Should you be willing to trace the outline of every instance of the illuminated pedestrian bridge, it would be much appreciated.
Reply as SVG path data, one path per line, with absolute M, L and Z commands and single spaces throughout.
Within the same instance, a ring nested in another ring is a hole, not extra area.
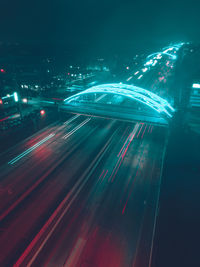
M 157 95 L 147 90 L 133 85 L 129 85 L 120 83 L 113 83 L 111 84 L 104 84 L 92 87 L 79 93 L 65 99 L 62 108 L 67 109 L 73 110 L 81 113 L 100 116 L 120 118 L 124 119 L 143 120 L 151 121 L 152 120 L 163 122 L 167 122 L 173 117 L 174 109 L 169 102 Z

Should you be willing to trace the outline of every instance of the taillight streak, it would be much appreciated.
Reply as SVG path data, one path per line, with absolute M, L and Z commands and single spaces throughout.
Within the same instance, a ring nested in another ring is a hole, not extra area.
M 129 135 L 121 149 L 118 155 L 118 159 L 119 158 L 109 178 L 109 181 L 113 182 L 116 175 L 121 165 L 126 154 L 130 144 L 132 141 L 135 135 L 138 130 L 139 126 L 139 123 L 137 123 L 134 128 L 132 132 Z M 128 145 L 127 143 L 128 141 Z

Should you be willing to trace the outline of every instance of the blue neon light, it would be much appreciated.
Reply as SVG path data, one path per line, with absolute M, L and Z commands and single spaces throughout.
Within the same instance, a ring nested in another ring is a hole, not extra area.
M 124 84 L 120 83 L 117 84 L 105 84 L 92 87 L 86 90 L 68 98 L 64 100 L 65 104 L 67 102 L 69 103 L 74 100 L 78 97 L 82 95 L 92 94 L 97 93 L 103 93 L 120 95 L 126 97 L 133 99 L 146 105 L 160 113 L 161 112 L 165 113 L 167 116 L 172 117 L 172 114 L 169 113 L 168 109 L 173 112 L 175 111 L 173 107 L 165 100 L 157 95 L 145 89 L 131 85 Z

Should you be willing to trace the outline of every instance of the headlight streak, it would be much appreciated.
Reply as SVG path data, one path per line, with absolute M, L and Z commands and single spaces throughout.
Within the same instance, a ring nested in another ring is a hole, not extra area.
M 22 153 L 14 158 L 10 161 L 9 160 L 8 164 L 12 164 L 11 165 L 15 163 L 25 156 L 30 153 L 44 143 L 50 139 L 54 136 L 55 136 L 55 134 L 51 134 L 49 135 L 45 138 L 40 141 L 28 149 L 26 150 Z
M 67 139 L 69 137 L 78 130 L 91 120 L 91 118 L 87 118 L 89 119 L 84 120 L 82 123 L 77 126 L 72 130 L 64 136 L 63 135 L 63 139 Z
M 126 81 L 130 81 L 133 77 L 131 77 L 133 76 L 129 77 Z

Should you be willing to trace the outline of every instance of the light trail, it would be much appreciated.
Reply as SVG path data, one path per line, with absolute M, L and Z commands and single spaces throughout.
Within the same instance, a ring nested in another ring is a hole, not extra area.
M 132 75 L 131 77 L 130 77 L 125 81 L 130 81 L 133 77 Z
M 106 152 L 112 139 L 116 132 L 115 131 L 97 155 L 92 161 L 90 165 L 81 176 L 62 201 L 42 227 L 37 234 L 18 259 L 13 266 L 14 267 L 27 266 L 31 266 L 40 252 L 41 251 L 60 223 L 62 219 L 69 210 L 72 205 L 77 198 L 77 197 L 83 189 L 87 183 L 90 176 L 93 171 L 97 166 L 102 159 Z
M 94 101 L 95 102 L 97 102 L 104 98 L 106 95 L 107 94 L 105 94 L 101 96 Z
M 57 131 L 58 131 L 62 130 L 65 126 L 72 122 L 76 119 L 82 115 L 78 114 L 76 115 L 63 123 L 63 125 L 58 128 Z
M 63 123 L 66 125 L 70 123 L 76 119 L 77 118 L 81 116 L 79 115 L 75 115 L 75 116 Z
M 22 153 L 14 158 L 10 161 L 9 160 L 8 164 L 12 164 L 11 165 L 15 163 L 25 156 L 30 153 L 44 143 L 50 139 L 54 136 L 55 136 L 55 134 L 51 134 L 49 135 L 34 145 L 33 146 L 26 150 Z
M 121 165 L 128 150 L 129 146 L 131 143 L 139 127 L 139 123 L 137 123 L 132 131 L 129 135 L 121 149 L 118 155 L 119 158 L 110 176 L 108 180 L 112 182 L 113 182 L 118 171 Z
M 67 139 L 69 137 L 78 130 L 91 120 L 91 118 L 89 118 L 85 120 L 71 131 L 67 134 L 64 136 L 63 135 L 63 139 Z
M 141 79 L 143 76 L 144 75 L 140 75 L 137 79 Z
M 148 90 L 141 88 L 136 86 L 119 83 L 120 84 L 113 83 L 115 84 L 105 84 L 92 87 L 82 92 L 72 96 L 65 99 L 64 102 L 70 104 L 70 102 L 75 100 L 78 97 L 82 95 L 86 95 L 100 93 L 113 94 L 122 96 L 133 99 L 146 105 L 153 109 L 159 113 L 164 112 L 168 117 L 172 117 L 172 115 L 168 112 L 167 108 L 171 108 L 169 109 L 174 112 L 175 111 L 173 107 L 164 99 L 153 93 Z

